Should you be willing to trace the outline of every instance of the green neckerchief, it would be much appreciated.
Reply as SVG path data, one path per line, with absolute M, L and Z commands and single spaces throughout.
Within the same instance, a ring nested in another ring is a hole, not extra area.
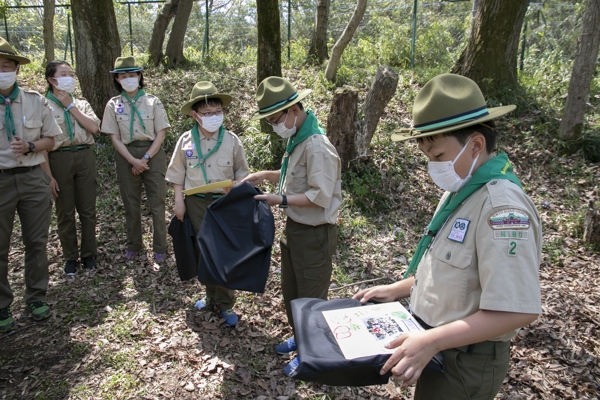
M 19 93 L 19 88 L 17 83 L 15 81 L 13 92 L 7 97 L 0 95 L 0 104 L 5 104 L 5 117 L 6 133 L 8 142 L 12 142 L 12 138 L 16 136 L 14 121 L 12 112 L 11 108 L 11 104 L 17 97 Z
M 200 166 L 203 173 L 205 184 L 209 184 L 205 167 L 205 161 L 214 153 L 218 150 L 223 140 L 225 130 L 223 125 L 219 128 L 218 135 L 217 143 L 213 149 L 203 156 L 200 143 L 199 134 L 198 123 L 196 122 L 192 128 L 191 133 L 198 155 L 198 163 L 190 168 L 195 168 Z
M 146 133 L 146 128 L 140 113 L 135 105 L 135 103 L 141 96 L 145 95 L 145 90 L 139 89 L 133 99 L 130 98 L 124 90 L 123 90 L 121 94 L 129 103 L 131 107 L 130 124 L 130 141 L 133 141 L 133 127 L 134 123 L 135 115 L 137 115 L 140 121 L 144 134 Z
M 516 184 L 522 188 L 521 183 L 513 172 L 513 167 L 506 154 L 502 153 L 491 159 L 479 167 L 469 181 L 457 192 L 453 192 L 448 196 L 443 204 L 438 210 L 427 227 L 428 232 L 422 237 L 419 243 L 407 270 L 404 275 L 404 279 L 415 273 L 420 262 L 425 252 L 436 235 L 438 231 L 458 206 L 484 185 L 495 179 L 507 179 Z
M 68 136 L 71 142 L 72 142 L 74 138 L 73 129 L 70 113 L 59 100 L 55 97 L 51 91 L 46 92 L 46 97 L 57 104 L 58 105 L 64 110 L 64 117 L 68 132 Z M 71 100 L 73 100 L 73 96 L 69 93 Z
M 307 111 L 307 117 L 299 129 L 298 132 L 288 139 L 285 153 L 283 158 L 278 186 L 278 194 L 281 195 L 286 179 L 287 170 L 290 156 L 296 146 L 308 138 L 313 135 L 320 134 L 324 135 L 325 131 L 319 123 L 312 111 Z

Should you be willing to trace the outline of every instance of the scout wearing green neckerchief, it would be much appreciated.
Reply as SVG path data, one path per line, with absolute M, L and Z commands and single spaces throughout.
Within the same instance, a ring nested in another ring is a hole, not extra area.
M 249 175 L 245 180 L 256 186 L 265 179 L 278 184 L 278 193 L 255 196 L 260 200 L 266 200 L 270 206 L 279 206 L 287 216 L 285 230 L 281 238 L 281 269 L 282 291 L 288 320 L 293 329 L 293 322 L 290 304 L 291 300 L 304 297 L 327 299 L 332 269 L 332 258 L 337 246 L 337 218 L 341 200 L 341 163 L 338 155 L 312 111 L 305 111 L 300 101 L 310 93 L 310 89 L 297 91 L 289 81 L 279 77 L 268 77 L 259 84 L 256 96 L 259 110 L 253 116 L 254 120 L 265 118 L 279 136 L 288 141 L 280 170 L 259 172 Z M 296 345 L 293 337 L 275 347 L 278 353 L 285 354 L 296 350 Z M 295 358 L 283 371 L 288 375 L 299 362 Z
M 427 330 L 403 335 L 390 343 L 387 347 L 397 349 L 382 369 L 382 374 L 391 369 L 395 377 L 406 385 L 416 382 L 415 399 L 494 399 L 506 374 L 510 357 L 510 341 L 520 328 L 534 321 L 542 311 L 538 271 L 542 246 L 541 221 L 533 203 L 523 191 L 506 154 L 492 155 L 496 141 L 496 132 L 492 120 L 513 110 L 515 106 L 488 108 L 477 83 L 460 75 L 444 74 L 431 79 L 417 95 L 413 109 L 413 127 L 391 136 L 394 141 L 416 139 L 420 149 L 429 159 L 428 169 L 433 182 L 446 191 L 414 254 L 404 280 L 388 285 L 375 287 L 358 292 L 353 298 L 362 300 L 393 301 L 410 296 L 410 309 Z M 446 366 L 444 372 L 422 372 L 435 353 L 442 351 Z

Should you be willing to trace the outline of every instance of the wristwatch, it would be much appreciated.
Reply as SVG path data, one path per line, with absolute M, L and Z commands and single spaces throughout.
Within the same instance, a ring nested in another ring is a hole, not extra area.
M 286 195 L 282 195 L 282 200 L 281 204 L 277 207 L 282 208 L 288 208 L 287 197 Z
M 151 157 L 150 158 L 149 154 L 145 153 L 147 154 L 144 154 L 143 158 L 148 161 L 150 161 Z
M 27 142 L 28 144 L 29 150 L 26 154 L 32 153 L 35 152 L 35 146 L 33 142 Z

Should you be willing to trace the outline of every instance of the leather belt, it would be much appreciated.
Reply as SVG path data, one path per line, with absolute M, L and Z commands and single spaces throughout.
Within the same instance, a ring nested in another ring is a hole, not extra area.
M 32 171 L 39 167 L 39 165 L 35 165 L 37 166 L 27 167 L 18 167 L 10 169 L 1 169 L 0 172 L 2 174 L 12 174 L 12 175 L 16 174 L 20 174 Z
M 76 152 L 82 150 L 84 150 L 90 148 L 90 145 L 70 145 L 72 146 L 67 146 L 61 147 L 55 150 L 55 151 L 64 152 L 70 151 L 71 152 Z

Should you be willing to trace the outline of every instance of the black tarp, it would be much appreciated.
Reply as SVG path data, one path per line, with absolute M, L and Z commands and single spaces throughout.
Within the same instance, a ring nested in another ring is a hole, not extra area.
M 197 276 L 198 262 L 195 250 L 196 233 L 194 231 L 190 220 L 186 213 L 183 223 L 175 216 L 172 218 L 168 228 L 169 235 L 172 236 L 174 252 L 179 276 L 182 281 L 191 279 Z

